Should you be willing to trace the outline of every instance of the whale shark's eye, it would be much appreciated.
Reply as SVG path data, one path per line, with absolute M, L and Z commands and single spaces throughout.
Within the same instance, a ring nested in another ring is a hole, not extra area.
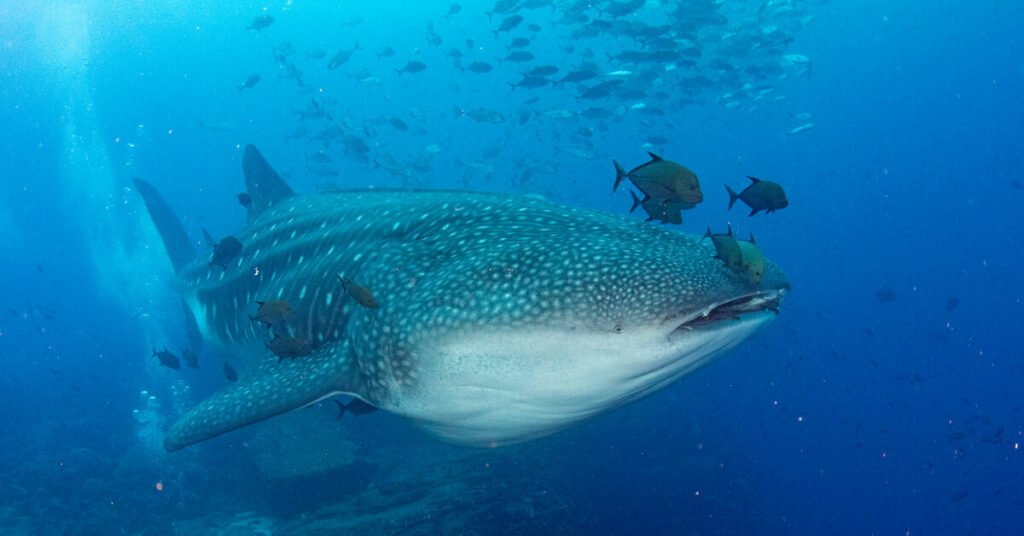
M 614 331 L 617 333 L 621 333 L 623 330 L 623 328 L 621 324 L 616 324 L 614 328 Z

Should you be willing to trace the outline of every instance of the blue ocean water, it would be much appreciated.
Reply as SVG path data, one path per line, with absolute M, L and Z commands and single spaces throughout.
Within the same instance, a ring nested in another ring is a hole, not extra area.
M 0 533 L 7 534 L 794 534 L 1014 534 L 1024 526 L 1024 418 L 1021 407 L 1024 278 L 1014 236 L 1020 217 L 1024 100 L 1024 7 L 1012 2 L 653 1 L 348 2 L 337 5 L 297 1 L 188 7 L 179 3 L 25 2 L 0 4 L 0 297 L 0 453 Z M 705 200 L 668 228 L 695 234 L 732 225 L 786 272 L 794 286 L 772 327 L 725 356 L 638 402 L 551 436 L 512 447 L 473 449 L 445 445 L 386 412 L 338 420 L 330 400 L 169 454 L 161 446 L 164 429 L 224 383 L 224 357 L 206 349 L 198 369 L 161 367 L 149 354 L 165 347 L 179 356 L 187 342 L 170 264 L 131 179 L 145 178 L 164 195 L 198 245 L 204 228 L 219 238 L 243 228 L 241 157 L 251 142 L 299 193 L 368 186 L 466 189 L 537 195 L 565 204 L 627 215 L 632 201 L 623 190 L 611 194 L 614 158 L 630 169 L 655 152 L 698 173 Z M 773 214 L 748 217 L 742 205 L 730 211 L 724 186 L 743 187 L 749 174 L 783 184 L 791 205 Z M 545 65 L 595 76 L 585 82 L 511 88 L 528 70 Z M 624 51 L 666 52 L 654 58 L 614 58 Z M 607 96 L 585 97 L 587 90 L 614 79 Z M 331 58 L 358 45 L 346 63 L 328 69 Z M 531 53 L 532 61 L 497 61 L 515 50 Z M 412 61 L 424 64 L 422 72 L 396 73 Z M 489 72 L 463 71 L 475 61 L 488 64 Z

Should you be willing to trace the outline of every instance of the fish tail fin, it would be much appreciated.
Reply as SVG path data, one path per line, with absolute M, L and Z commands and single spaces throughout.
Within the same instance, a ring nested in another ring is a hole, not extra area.
M 740 196 L 727 185 L 724 185 L 730 197 L 728 208 L 730 210 L 732 209 L 736 201 Z
M 251 201 L 248 207 L 248 221 L 250 222 L 265 210 L 282 200 L 295 195 L 294 191 L 278 174 L 270 165 L 255 146 L 247 145 L 244 150 L 242 165 L 248 194 Z
M 339 408 L 339 412 L 336 418 L 336 420 L 340 420 L 344 415 L 346 411 L 347 408 L 345 404 L 335 399 L 334 401 L 338 407 Z
M 641 201 L 634 191 L 630 190 L 631 195 L 633 200 L 633 203 L 631 208 L 629 212 L 631 213 L 635 211 L 638 206 L 640 206 L 641 202 Z
M 613 163 L 615 168 L 616 175 L 613 187 L 613 194 L 628 175 L 628 174 L 617 161 L 613 159 Z
M 137 190 L 142 197 L 152 220 L 161 237 L 175 272 L 178 273 L 197 256 L 185 229 L 170 207 L 153 186 L 141 179 L 134 179 L 133 182 Z
M 207 247 L 211 247 L 217 243 L 212 236 L 204 227 L 200 227 Z
M 279 363 L 266 363 L 262 369 L 223 388 L 188 412 L 167 431 L 164 440 L 164 448 L 168 451 L 176 451 L 188 446 L 262 420 L 313 404 L 325 398 L 359 389 L 359 381 L 348 358 L 349 349 L 328 346 L 307 358 L 285 360 Z

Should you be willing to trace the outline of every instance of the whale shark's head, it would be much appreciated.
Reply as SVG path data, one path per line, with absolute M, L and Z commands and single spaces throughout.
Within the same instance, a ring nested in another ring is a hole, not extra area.
M 790 286 L 785 274 L 769 261 L 760 282 L 725 267 L 709 241 L 620 217 L 537 202 L 516 221 L 515 211 L 501 211 L 472 225 L 450 225 L 457 248 L 431 255 L 430 267 L 414 283 L 389 293 L 376 320 L 392 329 L 364 329 L 356 339 L 356 355 L 371 355 L 358 345 L 376 335 L 393 337 L 385 350 L 392 401 L 382 403 L 388 409 L 415 419 L 427 431 L 447 441 L 471 446 L 506 445 L 542 436 L 655 391 L 758 333 L 772 321 Z M 479 218 L 481 208 L 465 207 L 463 218 Z

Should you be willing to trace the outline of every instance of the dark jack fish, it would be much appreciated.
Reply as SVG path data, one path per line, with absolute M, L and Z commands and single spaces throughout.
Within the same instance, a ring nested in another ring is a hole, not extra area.
M 256 74 L 250 74 L 247 78 L 238 88 L 239 91 L 252 88 L 258 84 L 261 79 L 260 75 Z
M 458 14 L 462 10 L 462 6 L 459 4 L 451 4 L 445 17 L 447 19 L 454 15 Z
M 240 241 L 232 236 L 226 237 L 217 244 L 210 234 L 203 227 L 202 231 L 205 239 L 209 244 L 213 244 L 213 254 L 209 264 L 211 267 L 215 265 L 220 266 L 225 269 L 230 261 L 235 258 L 242 249 L 242 245 Z
M 340 410 L 335 420 L 339 420 L 344 416 L 346 412 L 358 417 L 359 416 L 369 414 L 378 411 L 376 407 L 358 398 L 353 398 L 347 405 L 337 400 L 334 400 Z
M 664 203 L 679 203 L 681 208 L 692 208 L 698 203 L 702 202 L 703 198 L 698 179 L 695 173 L 682 165 L 663 159 L 657 155 L 649 152 L 652 160 L 632 170 L 627 173 L 617 161 L 613 160 L 616 172 L 613 193 L 628 177 L 638 189 L 645 194 L 644 201 L 654 199 Z
M 737 199 L 741 200 L 751 208 L 750 217 L 764 209 L 768 215 L 777 210 L 788 206 L 788 200 L 782 187 L 777 183 L 770 181 L 764 181 L 751 176 L 747 176 L 753 182 L 748 187 L 738 194 L 727 185 L 725 186 L 730 197 L 729 210 L 733 207 Z
M 735 273 L 746 276 L 754 283 L 758 283 L 762 280 L 765 270 L 766 262 L 756 243 L 752 234 L 749 240 L 740 240 L 736 239 L 730 226 L 726 234 L 713 234 L 709 227 L 703 238 L 711 238 L 716 251 L 715 258 L 723 261 L 724 265 Z
M 378 309 L 379 305 L 369 289 L 339 275 L 338 279 L 346 293 L 358 304 L 371 309 Z
M 476 61 L 465 67 L 460 70 L 463 72 L 468 71 L 476 73 L 483 73 L 490 72 L 494 69 L 490 64 L 483 62 Z
M 264 15 L 255 17 L 248 27 L 247 25 L 247 30 L 254 30 L 258 31 L 262 29 L 267 27 L 273 23 L 275 19 L 269 15 Z
M 159 352 L 154 347 L 151 357 L 155 357 L 159 360 L 160 364 L 169 368 L 177 370 L 180 369 L 180 363 L 177 357 L 165 348 L 164 350 Z
M 703 238 L 711 238 L 714 247 L 716 251 L 714 258 L 721 260 L 725 266 L 735 272 L 740 272 L 742 269 L 742 252 L 734 236 L 730 225 L 726 234 L 713 234 L 709 226 Z
M 749 277 L 754 283 L 758 283 L 762 280 L 765 270 L 765 260 L 760 250 L 757 246 L 752 233 L 749 240 L 736 240 L 737 244 L 740 248 L 742 260 L 742 273 Z
M 310 355 L 312 349 L 307 341 L 303 339 L 287 335 L 275 334 L 275 337 L 265 346 L 279 358 L 279 362 L 284 359 L 293 359 Z
M 414 74 L 422 72 L 428 67 L 424 63 L 417 61 L 410 61 L 401 69 L 396 69 L 400 77 L 403 73 Z
M 507 61 L 515 63 L 520 63 L 530 61 L 536 58 L 532 53 L 522 50 L 517 50 L 509 53 L 506 57 L 499 60 L 500 61 Z
M 682 220 L 681 211 L 683 207 L 677 203 L 666 203 L 653 199 L 649 198 L 645 201 L 640 199 L 634 191 L 630 190 L 633 200 L 633 204 L 630 210 L 630 213 L 634 212 L 638 206 L 642 207 L 649 217 L 644 221 L 659 221 L 660 223 L 681 224 Z
M 269 327 L 276 328 L 282 326 L 285 321 L 295 313 L 294 309 L 287 301 L 281 300 L 273 300 L 271 301 L 257 301 L 259 308 L 256 315 L 249 317 L 253 321 L 259 322 Z
M 344 49 L 339 51 L 336 55 L 332 57 L 327 66 L 328 70 L 333 70 L 348 62 L 354 52 L 363 49 L 356 42 L 354 47 L 346 50 Z
M 518 15 L 513 15 L 504 19 L 499 28 L 493 31 L 496 37 L 500 32 L 507 32 L 513 29 L 523 22 L 523 17 Z

